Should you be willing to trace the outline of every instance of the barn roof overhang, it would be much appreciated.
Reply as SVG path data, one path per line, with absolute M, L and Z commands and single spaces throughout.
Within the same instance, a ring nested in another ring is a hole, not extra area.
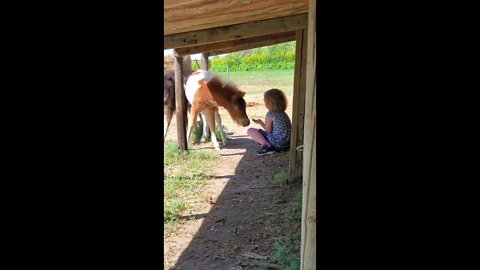
M 164 35 L 169 35 L 207 29 L 258 21 L 290 16 L 308 12 L 308 0 L 212 0 L 164 0 Z
M 206 53 L 210 55 L 215 55 L 251 49 L 295 40 L 295 32 L 302 29 L 306 29 L 308 24 L 308 0 L 266 0 L 232 1 L 178 0 L 171 0 L 164 3 L 164 49 L 175 49 L 176 56 L 182 56 L 199 53 Z

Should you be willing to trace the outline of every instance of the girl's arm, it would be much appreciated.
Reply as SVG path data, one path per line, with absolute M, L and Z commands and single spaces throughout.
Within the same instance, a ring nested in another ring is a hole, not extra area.
M 274 118 L 270 117 L 271 116 L 266 116 L 265 118 L 265 122 L 263 126 L 262 126 L 267 133 L 271 133 L 272 132 L 273 122 Z
M 262 120 L 258 119 L 252 119 L 253 122 L 260 125 L 267 133 L 270 133 L 272 131 L 273 121 L 275 119 L 271 118 L 273 117 L 267 116 L 265 118 L 265 124 Z
M 257 124 L 260 125 L 264 130 L 265 128 L 265 123 L 260 119 L 253 119 L 252 117 L 252 121 Z

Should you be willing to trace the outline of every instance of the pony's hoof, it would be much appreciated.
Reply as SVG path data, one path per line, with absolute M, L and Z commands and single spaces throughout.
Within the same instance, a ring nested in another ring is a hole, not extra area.
M 205 143 L 206 141 L 205 137 L 204 139 L 203 137 L 200 141 L 201 143 Z

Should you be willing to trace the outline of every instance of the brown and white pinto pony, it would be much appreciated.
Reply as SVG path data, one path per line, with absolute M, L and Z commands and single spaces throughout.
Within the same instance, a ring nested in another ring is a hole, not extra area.
M 221 150 L 215 135 L 215 121 L 217 121 L 221 131 L 222 142 L 225 146 L 226 141 L 218 111 L 219 106 L 224 107 L 236 123 L 244 127 L 249 125 L 250 121 L 246 113 L 246 103 L 244 99 L 245 92 L 240 91 L 234 84 L 224 82 L 216 75 L 208 71 L 202 70 L 197 70 L 189 77 L 186 84 L 185 93 L 187 99 L 191 105 L 191 110 L 187 134 L 187 143 L 193 130 L 198 114 L 202 112 L 204 113 L 209 128 L 212 135 L 211 139 L 215 149 Z

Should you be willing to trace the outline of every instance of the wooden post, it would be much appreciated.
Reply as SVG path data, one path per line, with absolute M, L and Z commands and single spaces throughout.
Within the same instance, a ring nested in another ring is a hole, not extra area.
M 316 269 L 316 175 L 316 83 L 316 0 L 309 0 L 307 55 L 306 97 L 305 110 L 305 124 L 303 161 L 303 191 L 302 214 L 301 256 L 300 270 L 311 270 Z
M 296 52 L 294 80 L 294 88 L 292 106 L 292 116 L 291 143 L 290 147 L 289 170 L 288 179 L 287 183 L 298 181 L 302 180 L 302 153 L 296 150 L 297 147 L 303 145 L 304 122 L 305 100 L 306 76 L 307 37 L 307 32 L 305 28 L 304 30 L 297 30 L 296 47 Z
M 174 61 L 175 83 L 175 89 L 176 107 L 177 139 L 180 151 L 188 150 L 187 145 L 186 134 L 187 114 L 187 110 L 185 94 L 183 82 L 183 57 L 178 55 L 174 50 Z
M 208 53 L 202 53 L 201 56 L 201 69 L 204 70 L 209 70 L 209 66 Z
M 183 76 L 187 76 L 187 77 L 191 75 L 192 74 L 192 70 L 191 57 L 190 55 L 183 57 Z

